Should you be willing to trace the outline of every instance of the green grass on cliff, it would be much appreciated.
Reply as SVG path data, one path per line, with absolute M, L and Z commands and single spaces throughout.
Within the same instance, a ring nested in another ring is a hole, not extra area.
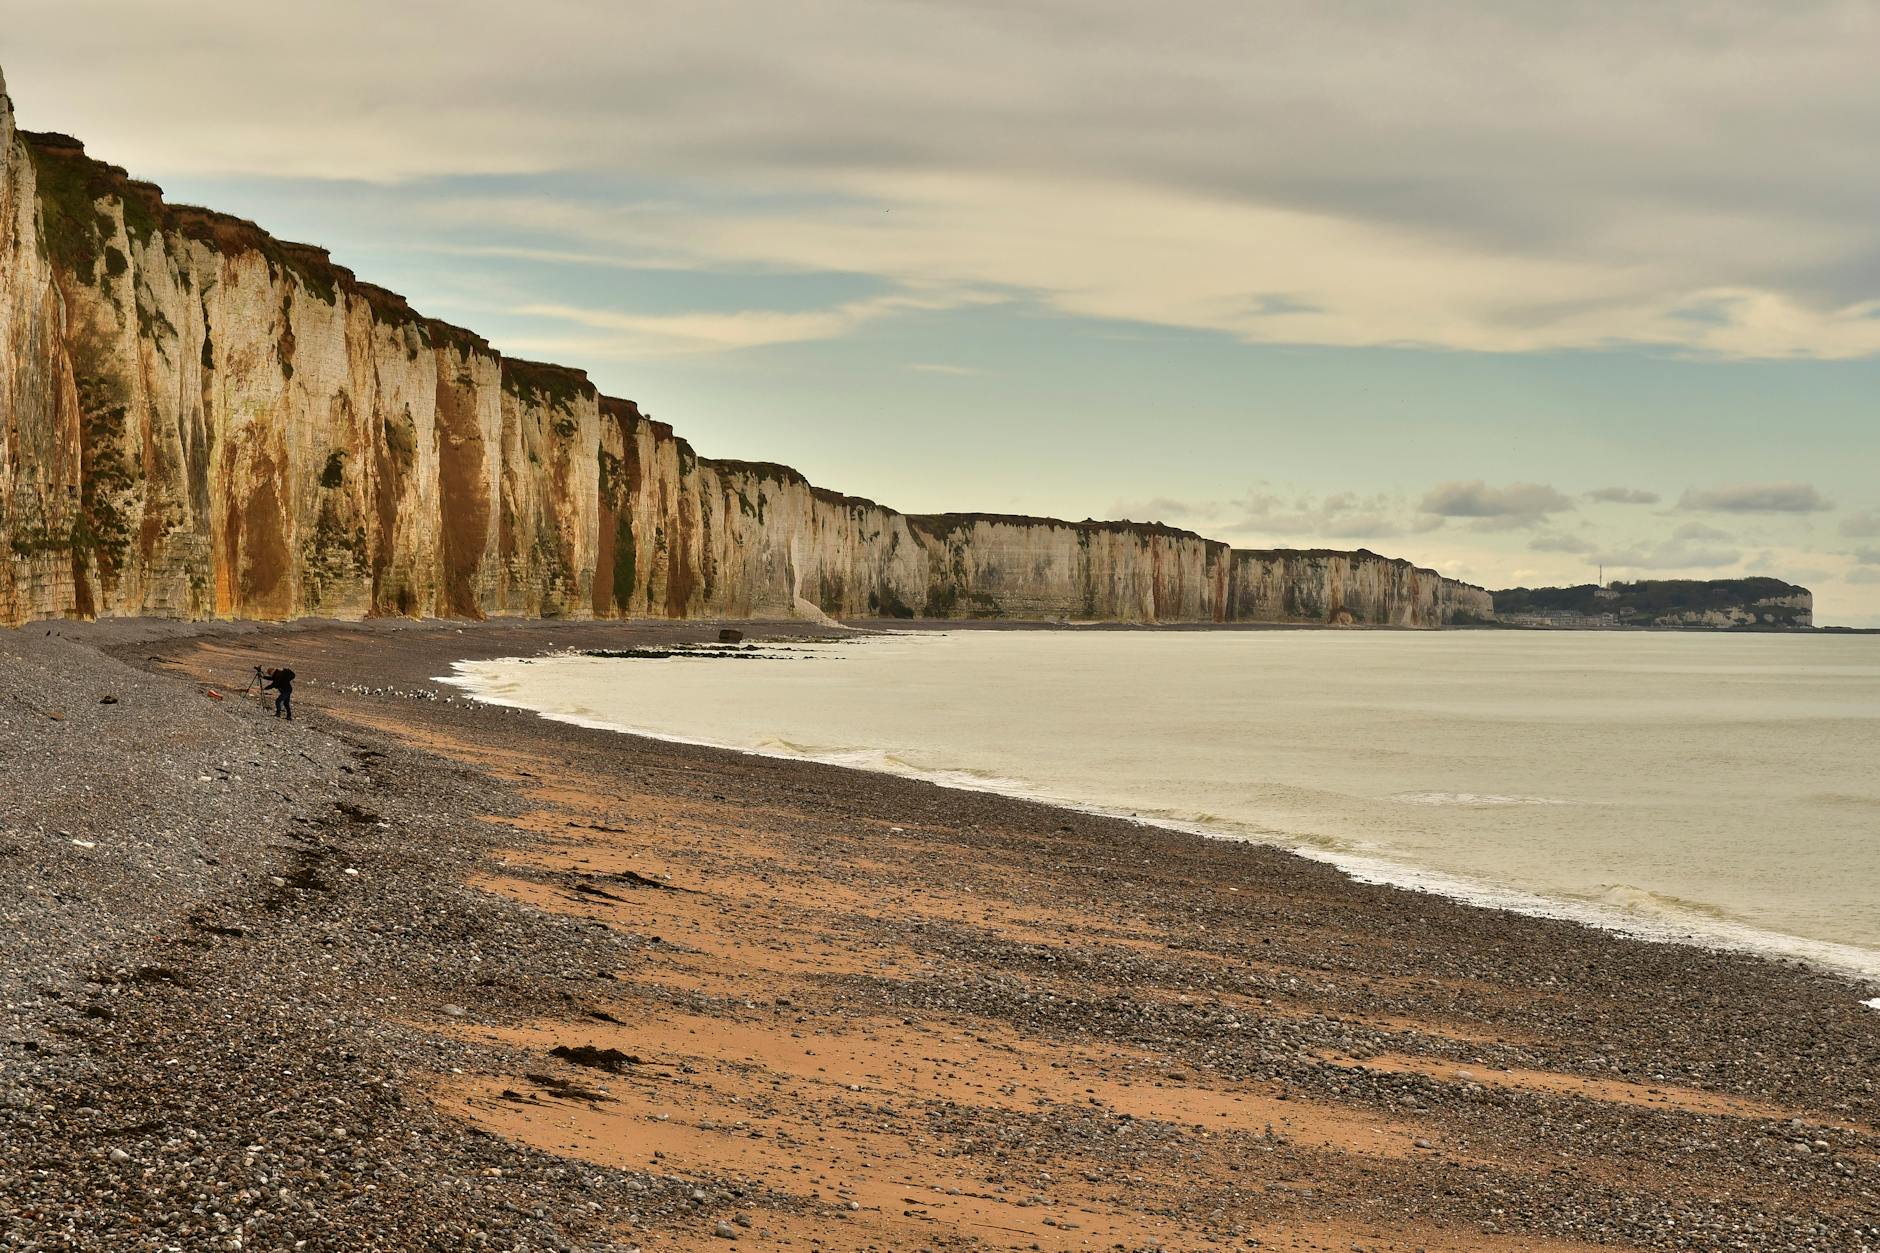
M 128 452 L 126 430 L 130 392 L 123 380 L 110 370 L 100 346 L 86 339 L 73 345 L 80 413 L 81 486 L 78 513 L 72 524 L 69 543 L 76 561 L 89 561 L 108 588 L 113 585 L 131 544 L 131 520 L 125 509 L 135 483 Z
M 1616 582 L 1604 590 L 1593 583 L 1567 587 L 1518 588 L 1493 591 L 1496 613 L 1505 615 L 1574 611 L 1591 616 L 1610 613 L 1621 623 L 1646 625 L 1665 615 L 1750 608 L 1762 600 L 1807 594 L 1806 588 L 1768 577 L 1701 580 L 1669 579 Z M 1759 606 L 1756 612 L 1773 616 L 1776 625 L 1794 625 L 1805 611 L 1785 606 Z
M 28 141 L 27 148 L 33 160 L 40 204 L 41 244 L 46 257 L 88 284 L 96 281 L 97 266 L 107 239 L 116 234 L 115 218 L 97 208 L 98 199 L 115 194 L 115 188 L 97 165 L 83 155 L 70 155 Z
M 137 195 L 130 195 L 123 198 L 122 205 L 126 230 L 131 239 L 140 246 L 147 244 L 160 226 L 156 206 L 151 200 Z
M 417 450 L 416 423 L 407 404 L 399 414 L 387 414 L 383 422 L 383 432 L 386 445 L 401 469 L 408 471 L 414 462 Z
M 620 507 L 619 487 L 623 485 L 622 474 L 623 465 L 621 460 L 603 448 L 598 450 L 597 457 L 599 496 L 615 508 Z
M 547 407 L 571 413 L 582 397 L 595 394 L 594 388 L 576 371 L 557 366 L 507 359 L 503 361 L 502 386 L 526 405 L 532 407 Z

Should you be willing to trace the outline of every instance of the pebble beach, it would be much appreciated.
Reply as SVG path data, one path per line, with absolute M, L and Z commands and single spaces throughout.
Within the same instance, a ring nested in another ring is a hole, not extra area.
M 437 680 L 456 661 L 579 649 L 655 648 L 716 639 L 717 624 L 304 623 L 277 627 L 126 622 L 29 626 L 0 636 L 0 961 L 0 1249 L 142 1250 L 1192 1249 L 1880 1249 L 1880 1014 L 1860 1003 L 1876 990 L 1791 962 L 1639 940 L 1350 879 L 1287 853 L 881 775 L 629 737 L 475 703 Z M 255 665 L 290 665 L 298 675 L 292 724 L 241 688 Z M 741 625 L 753 637 L 822 630 Z

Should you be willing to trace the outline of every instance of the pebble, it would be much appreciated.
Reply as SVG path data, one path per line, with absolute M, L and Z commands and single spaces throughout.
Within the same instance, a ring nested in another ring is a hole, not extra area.
M 706 1234 L 764 1245 L 771 1188 L 794 1184 L 583 1167 L 465 1128 L 418 1093 L 527 1071 L 520 1055 L 450 1038 L 422 1008 L 494 1022 L 542 1021 L 626 992 L 554 977 L 572 971 L 631 970 L 648 943 L 462 889 L 463 870 L 514 844 L 515 829 L 486 830 L 465 814 L 514 812 L 513 794 L 351 726 L 343 738 L 321 730 L 317 686 L 295 728 L 249 719 L 243 704 L 177 703 L 173 684 L 67 645 L 54 667 L 0 658 L 0 691 L 73 713 L 65 726 L 0 714 L 0 751 L 20 779 L 0 820 L 0 1209 L 35 1211 L 64 1250 L 402 1248 L 617 1251 L 627 1230 L 656 1247 Z M 840 1100 L 873 1135 L 914 1128 L 972 1195 L 1048 1204 L 1059 1232 L 1080 1205 L 1147 1209 L 1167 1248 L 1212 1247 L 1278 1187 L 1303 1214 L 1361 1215 L 1391 1204 L 1409 1221 L 1434 1210 L 1458 1232 L 1649 1248 L 1839 1250 L 1872 1247 L 1873 1136 L 1846 1129 L 1873 1100 L 1871 1015 L 1824 975 L 1593 934 L 1370 888 L 1271 850 L 1226 851 L 1090 817 L 1091 841 L 1038 885 L 986 876 L 970 857 L 948 866 L 991 906 L 1088 905 L 1104 926 L 1036 941 L 992 925 L 918 924 L 924 972 L 835 980 L 793 1008 L 805 1034 L 848 1018 L 943 1035 L 1001 1029 L 1098 1051 L 1151 1049 L 1167 1060 L 1150 1078 L 1288 1095 L 1304 1115 L 1335 1105 L 1379 1126 L 1406 1107 L 1480 1165 L 1424 1155 L 1372 1175 L 1330 1168 L 1257 1117 L 1195 1128 L 1090 1102 L 1014 1110 L 961 1095 L 927 1108 L 883 1078 L 869 1103 Z M 933 793 L 900 781 L 816 775 L 833 793 L 828 842 L 859 815 L 906 812 L 938 855 L 962 829 L 1003 867 L 1022 866 L 1034 812 L 999 798 Z M 1762 1096 L 1808 1116 L 1793 1126 L 1527 1092 L 1508 1076 L 1525 1068 Z M 500 717 L 541 751 L 580 753 L 581 732 L 442 703 L 398 712 L 478 729 Z M 1180 1193 L 1146 1164 L 1235 1153 L 1242 1170 Z M 741 786 L 709 752 L 673 746 L 632 750 L 731 793 Z M 1255 870 L 1227 913 L 1194 890 L 1230 855 Z M 1183 944 L 1139 951 L 1108 942 L 1128 918 L 1179 928 Z M 1402 1023 L 1454 1011 L 1496 1034 L 1461 1042 Z M 1421 1058 L 1429 1074 L 1383 1074 L 1340 1060 L 1391 1054 Z M 1553 1157 L 1649 1166 L 1589 1176 L 1545 1169 Z M 907 919 L 884 909 L 876 925 L 884 948 L 907 943 Z M 1585 996 L 1498 999 L 1498 991 L 1569 983 Z M 110 856 L 80 859 L 66 841 L 104 833 Z M 807 1210 L 829 1222 L 864 1208 L 842 1196 Z M 94 698 L 108 681 L 126 697 L 105 719 Z M 744 1203 L 752 1212 L 700 1222 L 709 1203 Z M 340 798 L 377 819 L 338 820 Z

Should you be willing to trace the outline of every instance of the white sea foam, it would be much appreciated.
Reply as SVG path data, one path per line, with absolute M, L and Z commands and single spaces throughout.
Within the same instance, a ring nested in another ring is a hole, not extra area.
M 1477 807 L 1567 805 L 1574 802 L 1560 798 L 1448 792 L 1402 792 L 1392 797 L 1400 803 L 1433 806 L 1466 806 Z

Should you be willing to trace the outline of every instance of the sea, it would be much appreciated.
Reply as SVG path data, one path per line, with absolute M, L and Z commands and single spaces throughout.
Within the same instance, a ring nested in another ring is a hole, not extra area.
M 1709 633 L 1065 629 L 858 633 L 847 638 L 655 657 L 570 655 L 459 663 L 450 679 L 478 698 L 593 727 L 915 777 L 1292 849 L 1357 876 L 1658 938 L 1778 954 L 1880 982 L 1880 637 Z

